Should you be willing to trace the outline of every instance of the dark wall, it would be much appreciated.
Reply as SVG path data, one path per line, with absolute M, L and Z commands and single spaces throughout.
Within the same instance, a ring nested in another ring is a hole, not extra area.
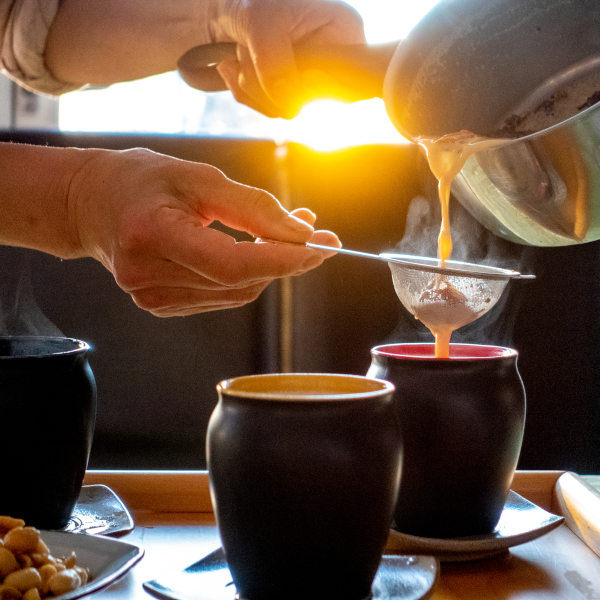
M 514 346 L 520 351 L 519 366 L 526 387 L 528 401 L 526 431 L 526 438 L 521 457 L 521 464 L 529 468 L 568 469 L 583 473 L 600 473 L 600 241 L 571 247 L 536 249 L 532 254 L 532 269 L 537 275 L 536 281 L 521 288 L 522 296 L 516 299 L 518 306 L 514 336 Z
M 402 237 L 407 209 L 412 198 L 423 191 L 417 166 L 419 157 L 411 146 L 364 146 L 324 155 L 295 145 L 290 151 L 290 183 L 295 204 L 309 204 L 319 215 L 318 226 L 335 230 L 345 247 L 362 251 L 377 253 L 393 248 Z M 351 372 L 365 374 L 370 361 L 370 348 L 382 342 L 396 326 L 403 309 L 400 305 L 394 291 L 389 268 L 385 263 L 339 255 L 328 260 L 321 268 L 293 281 L 294 323 L 293 357 L 295 370 Z
M 86 339 L 94 345 L 92 365 L 97 378 L 100 397 L 98 424 L 91 466 L 107 468 L 203 468 L 205 425 L 216 400 L 215 385 L 223 377 L 281 369 L 280 285 L 274 284 L 254 303 L 240 309 L 198 315 L 181 319 L 158 319 L 137 309 L 100 265 L 91 260 L 62 261 L 33 251 L 0 248 L 0 259 L 5 297 L 14 294 L 23 269 L 30 268 L 35 298 L 42 312 L 65 334 Z M 516 260 L 523 271 L 536 272 L 536 281 L 511 283 L 498 307 L 475 324 L 457 333 L 464 341 L 509 344 L 520 350 L 519 365 L 528 395 L 527 427 L 520 467 L 570 469 L 583 473 L 600 472 L 600 347 L 599 243 L 563 248 L 529 248 L 499 241 L 471 220 L 468 234 L 473 247 L 484 254 L 491 247 L 502 252 L 503 260 Z M 285 161 L 276 163 L 272 142 L 163 136 L 5 134 L 0 140 L 114 148 L 143 146 L 175 156 L 214 164 L 234 179 L 269 190 L 288 199 L 292 206 L 308 206 L 318 214 L 318 227 L 336 230 L 346 247 L 376 252 L 393 248 L 403 236 L 408 205 L 413 197 L 422 195 L 436 208 L 435 189 L 419 154 L 410 146 L 369 146 L 323 154 L 292 145 Z M 395 295 L 387 265 L 338 255 L 310 274 L 291 280 L 291 365 L 294 370 L 364 373 L 368 367 L 370 347 L 384 342 L 429 339 L 422 327 L 401 307 Z M 467 223 L 470 217 L 453 203 L 452 214 Z

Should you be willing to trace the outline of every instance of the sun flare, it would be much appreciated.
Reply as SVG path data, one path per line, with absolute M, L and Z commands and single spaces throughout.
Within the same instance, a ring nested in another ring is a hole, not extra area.
M 373 143 L 402 143 L 403 139 L 393 126 L 387 116 L 382 100 L 374 99 L 348 104 L 332 100 L 318 100 L 307 104 L 296 118 L 282 125 L 286 131 L 284 136 L 287 140 L 300 143 L 318 151 L 331 151 L 351 146 Z

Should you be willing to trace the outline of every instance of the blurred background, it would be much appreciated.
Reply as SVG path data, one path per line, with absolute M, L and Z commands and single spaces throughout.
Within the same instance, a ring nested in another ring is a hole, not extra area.
M 431 340 L 431 335 L 398 304 L 387 265 L 339 255 L 308 275 L 275 283 L 256 301 L 244 308 L 177 319 L 159 319 L 137 309 L 100 264 L 88 259 L 65 261 L 33 251 L 0 247 L 0 327 L 3 333 L 58 333 L 87 340 L 95 348 L 91 360 L 99 391 L 97 427 L 90 468 L 205 469 L 204 439 L 207 421 L 216 401 L 215 383 L 230 376 L 281 370 L 366 373 L 371 346 L 392 341 Z M 269 119 L 235 102 L 228 92 L 207 94 L 190 88 L 174 72 L 134 82 L 69 93 L 57 100 L 31 94 L 0 76 L 0 140 L 66 146 L 121 148 L 142 146 L 185 159 L 212 163 L 232 178 L 271 191 L 289 208 L 308 206 L 318 214 L 318 227 L 335 230 L 346 247 L 374 253 L 396 248 L 415 253 L 434 254 L 439 219 L 435 183 L 419 151 L 400 136 L 388 120 L 381 99 L 346 105 L 331 101 L 313 102 L 293 120 Z M 451 205 L 457 257 L 517 268 L 537 274 L 535 282 L 512 282 L 499 305 L 478 322 L 458 332 L 454 340 L 512 345 L 520 351 L 519 366 L 527 389 L 528 415 L 520 467 L 532 469 L 571 469 L 586 474 L 600 471 L 600 369 L 597 268 L 600 247 L 595 243 L 565 248 L 536 249 L 508 243 L 484 231 L 457 203 Z M 364 19 L 369 44 L 401 39 L 434 1 L 352 0 Z

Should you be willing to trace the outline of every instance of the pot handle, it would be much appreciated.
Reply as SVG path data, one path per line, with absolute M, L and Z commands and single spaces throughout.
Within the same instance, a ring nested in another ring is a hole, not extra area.
M 398 41 L 377 45 L 331 45 L 327 46 L 299 45 L 295 47 L 296 58 L 299 68 L 303 71 L 317 71 L 326 75 L 331 85 L 326 86 L 325 95 L 352 101 L 382 96 L 383 80 L 392 56 L 396 49 Z M 182 55 L 177 64 L 178 70 L 184 80 L 192 87 L 205 91 L 219 91 L 227 89 L 216 68 L 221 61 L 236 58 L 236 44 L 232 42 L 217 43 L 195 46 Z

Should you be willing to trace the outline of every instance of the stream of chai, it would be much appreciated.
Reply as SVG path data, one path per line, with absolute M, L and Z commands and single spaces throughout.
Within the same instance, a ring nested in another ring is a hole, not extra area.
M 418 137 L 415 141 L 424 149 L 431 171 L 438 181 L 438 192 L 441 209 L 441 225 L 438 240 L 438 258 L 442 267 L 452 254 L 452 242 L 449 211 L 450 193 L 452 182 L 461 170 L 469 156 L 479 150 L 502 143 L 502 140 L 480 136 L 468 131 L 460 131 L 437 138 Z M 453 331 L 473 321 L 478 315 L 473 313 L 468 304 L 468 299 L 441 274 L 434 279 L 432 285 L 425 290 L 419 299 L 419 303 L 413 307 L 415 317 L 421 321 L 435 337 L 435 358 L 449 358 L 451 336 Z M 446 307 L 452 302 L 452 318 L 450 321 Z

